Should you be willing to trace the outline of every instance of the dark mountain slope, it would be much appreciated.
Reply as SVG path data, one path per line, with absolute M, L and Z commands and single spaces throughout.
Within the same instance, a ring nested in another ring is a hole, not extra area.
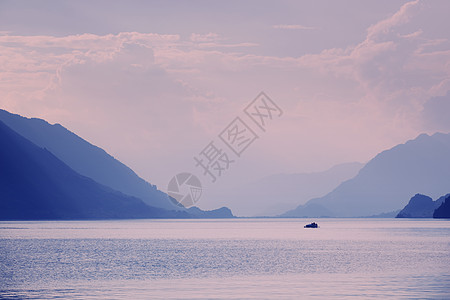
M 160 191 L 154 186 L 144 180 L 128 167 L 107 153 L 102 149 L 89 143 L 85 140 L 58 124 L 52 125 L 41 119 L 31 119 L 16 115 L 0 109 L 0 121 L 2 121 L 9 127 L 33 143 L 42 148 L 46 148 L 62 161 L 75 171 L 80 174 L 93 179 L 97 182 L 128 195 L 134 196 L 141 199 L 149 205 L 172 210 L 178 208 L 169 201 L 166 194 Z
M 411 195 L 418 193 L 429 195 L 435 198 L 447 193 L 450 185 L 450 134 L 437 133 L 431 136 L 423 134 L 414 139 L 382 152 L 375 157 L 362 168 L 356 177 L 340 184 L 337 188 L 323 197 L 310 200 L 306 205 L 313 203 L 318 204 L 332 212 L 332 216 L 341 217 L 353 217 L 368 216 L 396 210 L 404 206 Z
M 435 210 L 444 202 L 445 196 L 441 197 L 434 202 L 431 198 L 427 196 L 419 194 L 412 197 L 407 205 L 397 214 L 396 218 L 432 218 Z
M 35 145 L 8 127 L 0 120 L 0 220 L 31 220 L 54 219 L 96 219 L 172 217 L 188 215 L 182 212 L 179 213 L 149 206 L 144 203 L 139 199 L 125 195 L 110 188 L 99 184 L 93 180 L 77 173 L 50 152 Z
M 445 218 L 450 219 L 450 195 L 447 195 L 447 196 L 443 203 L 434 211 L 433 218 Z

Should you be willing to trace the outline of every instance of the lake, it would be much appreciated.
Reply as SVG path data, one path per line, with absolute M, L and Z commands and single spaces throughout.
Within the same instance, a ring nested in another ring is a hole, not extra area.
M 145 220 L 0 222 L 0 299 L 239 299 L 341 299 L 345 298 L 450 299 L 450 220 L 417 219 L 234 219 L 230 220 Z M 315 220 L 321 228 L 307 230 L 302 226 Z

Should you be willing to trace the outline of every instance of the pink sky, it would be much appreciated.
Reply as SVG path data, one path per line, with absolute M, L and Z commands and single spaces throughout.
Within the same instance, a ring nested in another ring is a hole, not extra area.
M 245 153 L 221 181 L 206 188 L 211 190 L 224 188 L 272 174 L 323 170 L 339 163 L 355 161 L 366 162 L 380 151 L 413 138 L 423 132 L 450 132 L 450 122 L 444 117 L 450 110 L 450 90 L 449 1 L 389 1 L 347 1 L 295 2 L 288 1 L 228 3 L 195 1 L 188 6 L 184 3 L 147 2 L 139 6 L 120 2 L 110 7 L 107 13 L 102 9 L 107 3 L 43 1 L 38 7 L 5 0 L 0 5 L 0 108 L 29 117 L 39 117 L 62 125 L 105 150 L 132 168 L 145 179 L 164 189 L 172 176 L 181 171 L 195 171 L 193 157 L 222 131 L 260 91 L 265 91 L 284 111 L 283 116 L 271 123 L 267 130 Z M 208 209 L 208 203 L 198 204 Z

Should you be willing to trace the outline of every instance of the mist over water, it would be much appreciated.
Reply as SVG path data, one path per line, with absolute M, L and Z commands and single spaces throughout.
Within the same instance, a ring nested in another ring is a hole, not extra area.
M 311 298 L 376 298 L 385 297 L 408 298 L 450 298 L 450 223 L 436 220 L 338 219 L 318 219 L 319 229 L 304 229 L 303 225 L 311 221 L 303 219 L 246 219 L 242 220 L 173 220 L 30 222 L 0 222 L 0 298 L 12 299 L 91 298 L 139 299 L 158 298 L 297 298 L 301 296 Z

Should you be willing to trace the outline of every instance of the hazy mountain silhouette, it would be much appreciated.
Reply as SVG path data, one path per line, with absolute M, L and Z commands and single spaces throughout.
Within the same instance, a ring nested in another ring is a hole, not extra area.
M 275 216 L 295 207 L 300 204 L 304 203 L 312 198 L 322 196 L 331 191 L 342 182 L 355 176 L 362 167 L 363 163 L 354 162 L 337 165 L 325 171 L 320 172 L 285 174 L 277 174 L 265 177 L 252 183 L 243 185 L 239 187 L 220 192 L 220 199 L 227 199 L 227 203 L 232 204 L 234 212 L 240 215 L 249 216 Z M 310 212 L 314 207 L 309 207 Z
M 441 197 L 435 201 L 434 201 L 429 197 L 421 194 L 417 194 L 412 197 L 407 205 L 397 214 L 396 218 L 432 218 L 435 210 L 443 203 L 446 196 Z
M 317 218 L 322 217 L 328 217 L 333 216 L 333 213 L 322 205 L 315 203 L 309 203 L 309 202 L 303 205 L 300 205 L 296 208 L 280 215 L 280 217 L 294 218 L 294 217 L 298 218 L 317 217 Z
M 46 149 L 40 148 L 11 129 L 0 121 L 0 139 L 1 143 L 0 152 L 0 220 L 31 220 L 54 219 L 105 219 L 130 218 L 190 217 L 186 212 L 166 210 L 149 206 L 140 199 L 122 194 L 77 173 Z
M 382 213 L 375 215 L 367 216 L 363 216 L 366 218 L 395 218 L 398 214 L 400 212 L 400 208 L 399 210 L 392 211 L 390 212 Z
M 442 204 L 434 211 L 433 216 L 435 218 L 450 218 L 450 195 L 445 195 L 446 198 Z
M 190 215 L 196 218 L 234 218 L 232 212 L 229 208 L 225 207 L 221 207 L 221 208 L 208 211 L 204 211 L 200 209 L 197 207 L 190 207 L 187 211 Z
M 139 177 L 135 172 L 100 148 L 91 144 L 68 130 L 59 124 L 51 125 L 44 120 L 35 118 L 29 119 L 0 109 L 0 120 L 15 131 L 38 146 L 47 149 L 71 168 L 78 173 L 87 177 L 91 178 L 97 182 L 128 195 L 134 196 L 141 199 L 149 205 L 172 210 L 179 209 L 169 201 L 166 194 L 160 191 L 154 186 Z
M 345 217 L 353 217 L 374 215 L 395 210 L 405 206 L 411 194 L 421 193 L 436 197 L 447 193 L 450 185 L 450 134 L 437 133 L 431 136 L 422 133 L 415 139 L 396 146 L 379 154 L 366 164 L 355 177 L 341 184 L 326 196 L 310 200 L 307 204 L 318 204 L 332 212 L 332 216 Z M 285 214 L 295 214 L 295 209 Z

